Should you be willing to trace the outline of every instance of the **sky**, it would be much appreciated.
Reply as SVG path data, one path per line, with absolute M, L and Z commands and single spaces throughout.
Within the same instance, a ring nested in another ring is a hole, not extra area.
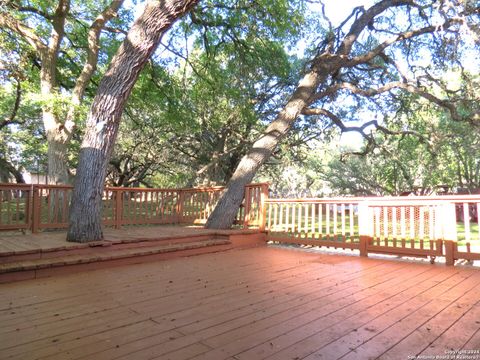
M 345 19 L 352 11 L 355 7 L 362 6 L 368 7 L 375 2 L 372 0 L 324 0 L 325 8 L 325 12 L 326 14 L 332 22 L 333 25 L 339 25 L 341 21 Z M 319 5 L 313 4 L 311 5 L 315 10 L 315 6 L 316 7 L 320 8 Z
M 333 25 L 338 24 L 347 16 L 351 13 L 352 9 L 358 6 L 369 6 L 375 2 L 372 0 L 323 0 L 327 16 L 331 19 Z M 145 3 L 144 1 L 140 1 L 136 6 L 131 0 L 127 0 L 124 5 L 127 8 L 135 8 L 135 18 L 139 16 L 143 10 Z M 313 10 L 320 9 L 320 6 L 317 4 L 311 4 L 309 5 Z

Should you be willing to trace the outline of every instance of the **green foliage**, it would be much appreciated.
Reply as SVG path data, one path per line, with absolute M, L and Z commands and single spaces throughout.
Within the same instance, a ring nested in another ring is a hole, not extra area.
M 299 79 L 306 64 L 301 54 L 295 55 L 297 45 L 301 44 L 307 57 L 318 52 L 330 40 L 338 42 L 341 38 L 318 13 L 312 12 L 307 1 L 268 0 L 248 1 L 227 0 L 213 1 L 201 1 L 193 12 L 174 26 L 137 82 L 128 103 L 109 172 L 109 181 L 114 185 L 177 186 L 226 183 L 243 155 L 280 109 Z M 278 193 L 294 196 L 306 188 L 305 195 L 346 194 L 397 194 L 418 187 L 426 189 L 442 184 L 472 189 L 479 186 L 479 145 L 478 116 L 465 123 L 452 121 L 448 114 L 420 99 L 418 95 L 404 96 L 398 91 L 365 99 L 343 90 L 313 105 L 332 111 L 347 124 L 360 124 L 373 117 L 399 135 L 386 135 L 368 128 L 375 142 L 363 157 L 341 155 L 352 150 L 338 146 L 338 133 L 329 119 L 316 116 L 299 118 L 287 140 L 276 150 L 275 157 L 256 179 L 270 181 Z M 40 119 L 41 107 L 49 107 L 62 120 L 71 106 L 70 93 L 86 59 L 87 32 L 89 24 L 110 1 L 72 1 L 57 67 L 59 91 L 48 98 L 39 95 L 39 56 L 25 40 L 5 29 L 0 29 L 0 119 L 9 118 L 16 101 L 16 84 L 21 83 L 21 102 L 13 123 L 0 129 L 0 148 L 6 159 L 20 168 L 35 169 L 46 165 L 46 140 Z M 442 98 L 455 99 L 459 114 L 464 118 L 478 110 L 478 75 L 462 71 L 452 71 L 452 61 L 461 59 L 456 46 L 462 39 L 452 36 L 448 48 L 439 36 L 428 36 L 387 50 L 385 56 L 374 58 L 368 66 L 349 68 L 327 79 L 325 86 L 340 81 L 347 81 L 366 89 L 402 79 L 387 57 L 400 60 L 407 69 L 408 77 L 425 68 L 432 77 L 442 78 L 449 88 L 423 77 L 419 84 Z M 132 8 L 122 8 L 109 25 L 114 31 L 102 31 L 98 68 L 87 90 L 84 103 L 76 109 L 77 128 L 69 152 L 70 168 L 75 167 L 85 117 L 99 81 L 134 18 Z M 352 57 L 375 48 L 391 32 L 410 26 L 427 23 L 436 10 L 425 2 L 426 17 L 419 16 L 416 8 L 409 13 L 399 8 L 380 17 L 372 25 L 381 31 L 365 33 L 354 46 Z M 51 22 L 34 13 L 17 11 L 13 15 L 23 20 L 45 41 L 52 28 Z M 51 15 L 59 2 L 52 0 L 20 0 L 18 6 L 28 5 Z M 406 130 L 418 135 L 401 135 Z
M 159 186 L 205 184 L 225 184 L 251 142 L 261 131 L 288 93 L 298 74 L 298 60 L 286 53 L 285 44 L 294 44 L 298 39 L 298 22 L 302 20 L 303 2 L 291 3 L 283 1 L 246 3 L 230 1 L 202 3 L 189 18 L 184 19 L 173 29 L 162 50 L 162 56 L 145 69 L 132 92 L 117 144 L 109 176 L 110 182 L 126 184 L 130 181 L 138 181 L 138 174 L 146 175 L 139 183 Z
M 339 156 L 328 164 L 324 179 L 337 194 L 361 194 L 396 195 L 410 191 L 426 194 L 439 190 L 441 186 L 447 186 L 450 191 L 470 192 L 480 188 L 480 128 L 474 123 L 454 121 L 447 112 L 426 101 L 414 96 L 404 96 L 401 100 L 402 106 L 398 116 L 384 119 L 391 130 L 398 131 L 398 135 L 386 135 L 377 132 L 375 150 L 363 156 L 348 156 L 341 161 Z M 457 75 L 448 74 L 450 86 L 454 86 L 455 78 L 464 83 L 460 88 L 466 91 L 474 86 L 479 78 L 465 75 L 461 78 Z M 473 107 L 469 105 L 469 113 Z M 352 150 L 344 149 L 344 153 Z M 406 135 L 406 130 L 411 135 Z M 476 93 L 473 97 L 479 97 Z
M 87 35 L 90 25 L 105 7 L 110 4 L 111 0 L 89 1 L 72 1 L 65 25 L 65 37 L 61 44 L 56 68 L 57 80 L 56 89 L 49 95 L 40 95 L 40 68 L 45 65 L 39 53 L 21 36 L 6 28 L 0 29 L 0 114 L 5 118 L 14 117 L 0 129 L 2 146 L 5 151 L 5 160 L 16 163 L 19 169 L 35 169 L 46 170 L 46 140 L 41 119 L 42 110 L 49 110 L 59 119 L 60 125 L 72 107 L 71 92 L 87 58 Z M 79 143 L 90 102 L 95 93 L 98 82 L 123 37 L 120 31 L 126 31 L 132 22 L 133 13 L 131 8 L 123 8 L 118 12 L 118 16 L 108 23 L 113 32 L 102 31 L 98 68 L 86 90 L 85 101 L 80 105 L 76 105 L 74 110 L 76 127 L 68 151 L 69 168 L 73 169 L 76 165 L 79 147 Z M 22 0 L 5 6 L 4 10 L 27 25 L 44 44 L 48 44 L 50 35 L 53 30 L 52 18 L 59 1 L 41 0 Z M 19 109 L 14 110 L 17 98 L 16 87 L 20 83 Z

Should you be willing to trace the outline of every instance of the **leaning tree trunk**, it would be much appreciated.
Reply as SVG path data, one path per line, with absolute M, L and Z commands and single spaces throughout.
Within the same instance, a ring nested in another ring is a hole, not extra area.
M 206 223 L 207 228 L 223 229 L 230 228 L 234 221 L 238 210 L 243 200 L 245 185 L 251 182 L 256 172 L 271 155 L 282 139 L 288 132 L 297 118 L 311 103 L 319 85 L 325 82 L 328 77 L 338 73 L 349 61 L 348 57 L 355 42 L 364 28 L 371 24 L 374 17 L 389 8 L 395 6 L 402 6 L 410 3 L 410 0 L 382 0 L 363 12 L 354 22 L 338 48 L 334 52 L 334 41 L 330 41 L 324 52 L 318 54 L 313 58 L 310 70 L 301 81 L 289 101 L 273 122 L 269 125 L 260 139 L 255 142 L 251 150 L 242 158 L 229 183 L 225 192 L 220 199 Z
M 227 189 L 220 199 L 205 225 L 207 228 L 222 229 L 226 229 L 230 228 L 236 217 L 239 208 L 243 200 L 246 185 L 251 182 L 255 174 L 259 168 L 271 155 L 281 140 L 286 135 L 297 118 L 308 104 L 311 97 L 315 92 L 319 85 L 326 77 L 331 72 L 327 68 L 320 70 L 315 68 L 304 76 L 289 101 L 273 122 L 267 128 L 263 136 L 253 144 L 252 149 L 243 157 L 229 182 Z
M 86 133 L 81 148 L 70 212 L 69 227 L 66 241 L 83 242 L 99 240 L 103 238 L 101 219 L 102 195 L 108 162 L 112 152 L 119 126 L 123 109 L 130 93 L 142 69 L 158 45 L 163 34 L 169 29 L 176 19 L 188 12 L 199 0 L 153 0 L 148 2 L 143 13 L 136 21 L 128 33 L 126 38 L 118 50 L 99 86 L 87 119 Z

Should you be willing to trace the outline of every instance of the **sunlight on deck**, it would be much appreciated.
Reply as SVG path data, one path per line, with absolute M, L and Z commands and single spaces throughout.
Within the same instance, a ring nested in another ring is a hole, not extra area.
M 267 247 L 244 250 L 236 250 L 193 257 L 113 268 L 0 285 L 1 311 L 0 358 L 5 359 L 231 359 L 310 359 L 363 358 L 402 359 L 419 354 L 443 355 L 449 349 L 480 350 L 480 273 L 478 269 L 322 254 Z

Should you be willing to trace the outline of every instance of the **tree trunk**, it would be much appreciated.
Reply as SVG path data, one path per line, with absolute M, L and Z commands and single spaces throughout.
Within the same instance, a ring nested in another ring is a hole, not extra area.
M 60 127 L 59 122 L 55 120 L 53 124 L 53 128 L 47 125 L 48 121 L 45 120 L 46 117 L 51 116 L 53 117 L 53 114 L 47 114 L 44 110 L 44 123 L 48 145 L 48 149 L 47 153 L 48 163 L 47 173 L 48 179 L 48 183 L 56 185 L 59 184 L 67 184 L 70 182 L 67 158 L 68 144 L 69 138 Z
M 144 12 L 135 22 L 124 41 L 118 50 L 99 86 L 87 119 L 86 132 L 81 148 L 70 212 L 69 227 L 66 241 L 83 242 L 99 240 L 103 238 L 101 222 L 102 195 L 105 179 L 107 166 L 112 152 L 124 107 L 130 93 L 142 69 L 158 45 L 162 36 L 171 26 L 175 20 L 190 10 L 198 0 L 175 0 L 153 1 L 147 2 Z
M 62 123 L 59 120 L 52 107 L 51 100 L 58 95 L 58 90 L 56 86 L 56 76 L 57 52 L 45 48 L 41 53 L 42 66 L 40 74 L 41 76 L 41 93 L 46 101 L 42 106 L 42 118 L 47 140 L 48 146 L 47 156 L 48 160 L 47 175 L 49 184 L 69 184 L 67 160 L 67 145 L 69 138 Z
M 64 126 L 59 120 L 53 108 L 53 98 L 59 94 L 56 75 L 57 70 L 58 56 L 65 33 L 65 23 L 67 15 L 70 10 L 70 0 L 59 0 L 56 10 L 52 17 L 52 29 L 50 35 L 48 44 L 37 44 L 36 48 L 40 55 L 41 62 L 40 83 L 41 93 L 45 102 L 42 106 L 42 116 L 48 144 L 48 182 L 51 184 L 63 184 L 68 183 L 68 168 L 66 160 L 67 156 L 67 143 L 68 135 Z
M 243 200 L 245 186 L 252 181 L 255 174 L 259 168 L 271 155 L 279 143 L 289 130 L 297 118 L 308 104 L 311 97 L 315 92 L 320 83 L 325 79 L 328 74 L 328 70 L 316 71 L 319 69 L 314 69 L 305 75 L 298 85 L 296 90 L 281 112 L 277 116 L 275 120 L 268 126 L 261 138 L 254 143 L 252 149 L 243 157 L 233 175 L 224 194 L 220 198 L 218 203 L 204 227 L 218 229 L 226 229 L 230 228 L 234 221 L 239 208 Z
M 382 13 L 388 8 L 410 4 L 411 0 L 381 0 L 358 16 L 352 24 L 349 31 L 334 51 L 335 39 L 331 39 L 323 52 L 318 54 L 313 58 L 310 70 L 301 81 L 289 101 L 273 122 L 269 125 L 260 139 L 255 142 L 251 150 L 242 158 L 225 191 L 206 223 L 206 228 L 223 229 L 230 228 L 234 221 L 238 210 L 243 200 L 245 185 L 251 182 L 256 172 L 271 155 L 282 139 L 288 132 L 297 118 L 315 99 L 317 88 L 326 81 L 330 75 L 333 79 L 340 69 L 348 64 L 352 67 L 353 62 L 348 57 L 361 32 L 372 22 L 375 16 Z M 361 58 L 357 57 L 355 61 L 366 62 L 370 57 Z M 373 51 L 369 56 L 374 57 Z
M 22 174 L 19 169 L 18 169 L 11 163 L 6 159 L 0 157 L 0 182 L 6 182 L 4 183 L 10 182 L 10 179 L 12 175 L 15 179 L 16 183 L 20 184 L 21 183 L 25 183 L 25 181 Z

